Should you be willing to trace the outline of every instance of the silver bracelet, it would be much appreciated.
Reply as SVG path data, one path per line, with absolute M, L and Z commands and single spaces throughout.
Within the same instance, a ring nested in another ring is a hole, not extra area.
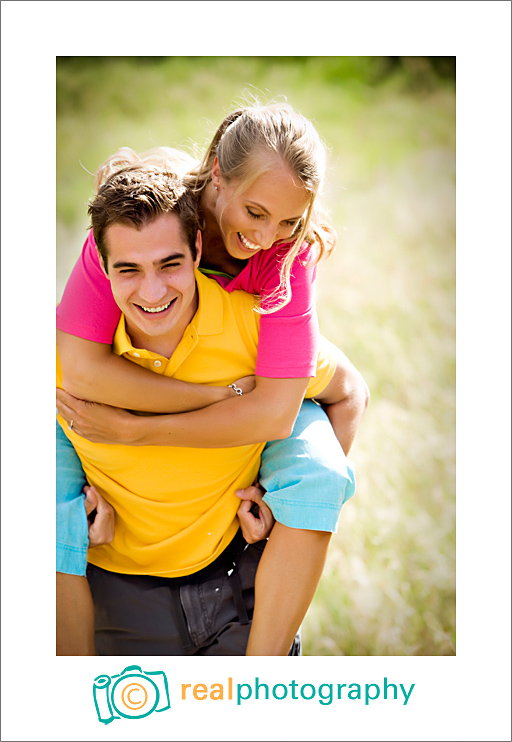
M 241 396 L 243 393 L 242 389 L 238 387 L 237 387 L 235 383 L 228 385 L 228 388 L 232 388 L 237 395 Z

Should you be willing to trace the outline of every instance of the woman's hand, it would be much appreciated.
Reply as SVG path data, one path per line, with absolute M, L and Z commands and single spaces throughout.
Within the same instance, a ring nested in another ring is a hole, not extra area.
M 249 544 L 258 542 L 268 537 L 273 527 L 275 520 L 270 509 L 263 500 L 264 489 L 258 484 L 241 490 L 237 490 L 236 494 L 242 501 L 237 513 L 241 527 L 243 536 Z
M 84 504 L 88 521 L 89 549 L 90 548 L 111 543 L 114 537 L 114 528 L 115 512 L 111 505 L 100 495 L 94 487 L 85 486 L 83 491 L 86 496 Z
M 68 425 L 76 434 L 94 442 L 112 444 L 123 444 L 128 445 L 133 444 L 133 433 L 131 425 L 135 417 L 126 410 L 122 410 L 118 408 L 79 399 L 58 388 L 56 394 L 56 400 L 58 412 Z

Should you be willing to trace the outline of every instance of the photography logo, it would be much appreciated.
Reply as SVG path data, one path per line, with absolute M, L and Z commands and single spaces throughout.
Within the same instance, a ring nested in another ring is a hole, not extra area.
M 108 724 L 117 718 L 136 719 L 144 718 L 152 713 L 167 710 L 170 706 L 167 680 L 164 671 L 150 672 L 142 671 L 139 666 L 128 666 L 118 675 L 101 675 L 94 679 L 93 693 L 94 701 L 99 721 Z

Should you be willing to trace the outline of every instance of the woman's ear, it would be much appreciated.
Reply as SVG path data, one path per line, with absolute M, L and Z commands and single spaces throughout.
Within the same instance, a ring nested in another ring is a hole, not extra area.
M 220 168 L 218 158 L 216 155 L 212 167 L 212 183 L 215 189 L 217 190 L 220 184 L 221 176 Z

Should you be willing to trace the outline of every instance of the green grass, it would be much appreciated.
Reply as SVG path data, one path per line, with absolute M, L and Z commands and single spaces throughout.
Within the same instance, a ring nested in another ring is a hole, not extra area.
M 340 239 L 336 253 L 318 269 L 318 310 L 322 332 L 342 348 L 364 374 L 373 395 L 351 455 L 357 470 L 357 494 L 343 509 L 339 531 L 332 540 L 326 569 L 303 629 L 306 655 L 451 655 L 455 650 L 455 90 L 450 78 L 436 75 L 432 64 L 422 58 L 406 58 L 395 74 L 385 75 L 390 63 L 384 58 L 359 57 L 275 58 L 181 58 L 62 58 L 57 64 L 58 142 L 57 180 L 58 296 L 80 250 L 87 223 L 85 203 L 92 194 L 92 172 L 110 154 L 123 144 L 139 150 L 157 145 L 186 146 L 205 144 L 228 109 L 247 92 L 265 99 L 282 96 L 313 120 L 329 148 L 330 168 L 324 196 Z

